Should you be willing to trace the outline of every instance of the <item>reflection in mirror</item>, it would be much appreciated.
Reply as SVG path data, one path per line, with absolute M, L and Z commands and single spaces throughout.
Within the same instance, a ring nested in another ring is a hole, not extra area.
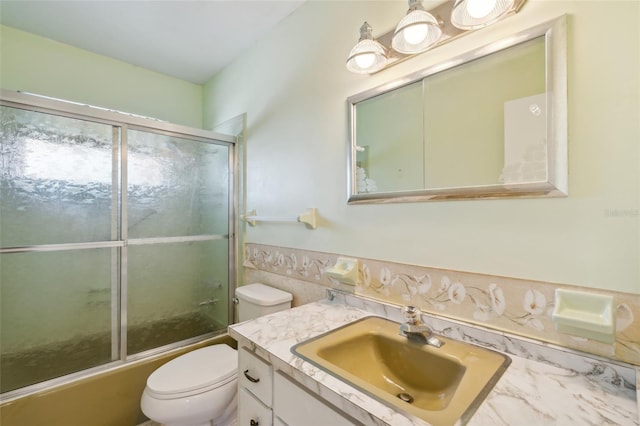
M 534 97 L 530 102 L 545 104 L 544 36 L 530 41 L 425 78 L 424 115 L 426 152 L 425 159 L 425 188 L 440 188 L 499 184 L 508 153 L 513 156 L 515 152 L 525 154 L 526 149 L 516 149 L 530 139 L 535 139 L 535 151 L 542 151 L 546 159 L 545 133 L 546 127 L 544 116 L 531 114 L 527 109 L 527 101 L 522 99 Z M 525 181 L 546 181 L 546 160 L 536 175 Z M 531 130 L 520 124 L 527 123 L 530 118 L 538 121 L 536 136 L 527 133 Z M 525 157 L 511 159 L 518 163 L 528 163 Z M 510 178 L 518 175 L 516 167 L 512 172 L 507 172 Z M 504 135 L 509 127 L 514 132 L 508 138 Z M 524 103 L 525 111 L 519 111 L 516 107 Z
M 420 201 L 434 199 L 566 196 L 567 161 L 566 156 L 566 81 L 564 17 L 513 36 L 509 41 L 484 47 L 456 58 L 446 65 L 421 71 L 397 83 L 393 89 L 374 89 L 350 98 L 352 131 L 350 167 L 350 203 Z
M 424 188 L 424 169 L 423 116 L 422 81 L 415 83 L 364 101 L 358 105 L 358 112 L 356 125 L 358 129 L 358 144 L 356 148 L 357 186 L 358 193 L 399 191 L 403 190 Z

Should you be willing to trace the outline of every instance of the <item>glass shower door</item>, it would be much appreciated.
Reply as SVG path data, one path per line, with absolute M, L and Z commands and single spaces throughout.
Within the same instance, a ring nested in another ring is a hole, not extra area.
M 113 267 L 118 268 L 119 244 L 117 240 L 119 129 L 105 124 L 2 106 L 0 110 L 1 127 L 0 132 L 0 246 L 4 249 L 0 257 L 0 388 L 4 392 L 110 362 L 118 357 L 119 346 L 118 328 L 113 326 L 118 324 L 118 275 L 113 273 Z
M 127 354 L 135 354 L 167 344 L 226 328 L 228 323 L 229 239 L 229 147 L 141 130 L 129 129 L 127 141 L 127 214 L 126 218 L 127 266 L 125 279 L 127 283 Z
M 53 382 L 60 383 L 113 367 L 225 331 L 230 319 L 229 285 L 234 278 L 233 203 L 233 137 L 220 135 L 223 140 L 209 138 L 207 132 L 162 123 L 156 130 L 151 120 L 119 121 L 120 115 L 96 115 L 94 120 L 75 113 L 30 107 L 0 99 L 0 378 L 2 398 L 41 390 Z

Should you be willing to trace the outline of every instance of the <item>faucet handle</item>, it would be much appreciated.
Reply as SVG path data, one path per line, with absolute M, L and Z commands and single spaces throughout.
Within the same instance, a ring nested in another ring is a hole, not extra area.
M 418 307 L 410 306 L 405 306 L 402 311 L 404 315 L 407 320 L 407 322 L 413 325 L 418 325 L 421 321 L 421 312 Z

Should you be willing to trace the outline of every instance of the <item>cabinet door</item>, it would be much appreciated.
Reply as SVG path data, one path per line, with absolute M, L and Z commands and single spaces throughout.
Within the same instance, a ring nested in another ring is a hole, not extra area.
M 244 388 L 239 388 L 238 409 L 237 426 L 272 426 L 272 411 L 262 403 L 254 396 Z
M 274 401 L 273 410 L 275 418 L 279 418 L 289 426 L 346 426 L 361 425 L 357 421 L 350 419 L 347 415 L 337 411 L 299 385 L 289 377 L 278 371 L 274 375 Z
M 272 369 L 270 364 L 257 356 L 244 347 L 239 350 L 239 386 L 247 389 L 267 406 L 272 407 Z

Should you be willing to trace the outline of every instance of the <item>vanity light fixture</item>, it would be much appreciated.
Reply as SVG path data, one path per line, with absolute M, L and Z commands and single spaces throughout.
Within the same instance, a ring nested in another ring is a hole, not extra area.
M 409 10 L 395 29 L 375 39 L 373 38 L 371 26 L 366 22 L 361 26 L 359 43 L 351 50 L 347 60 L 347 69 L 352 72 L 362 74 L 372 74 L 411 57 L 416 54 L 432 49 L 478 29 L 486 27 L 518 12 L 526 0 L 449 0 L 427 11 L 422 5 L 422 0 L 408 0 Z
M 387 57 L 385 49 L 379 42 L 373 39 L 372 32 L 372 27 L 365 21 L 360 30 L 360 38 L 358 42 L 351 51 L 347 60 L 347 69 L 352 72 L 364 74 L 376 72 L 384 68 L 387 63 Z
M 430 13 L 425 10 L 421 0 L 409 0 L 409 9 L 406 16 L 398 23 L 392 39 L 392 47 L 395 51 L 406 54 L 412 54 L 422 52 L 428 49 L 439 40 L 442 35 L 442 31 L 436 18 Z

